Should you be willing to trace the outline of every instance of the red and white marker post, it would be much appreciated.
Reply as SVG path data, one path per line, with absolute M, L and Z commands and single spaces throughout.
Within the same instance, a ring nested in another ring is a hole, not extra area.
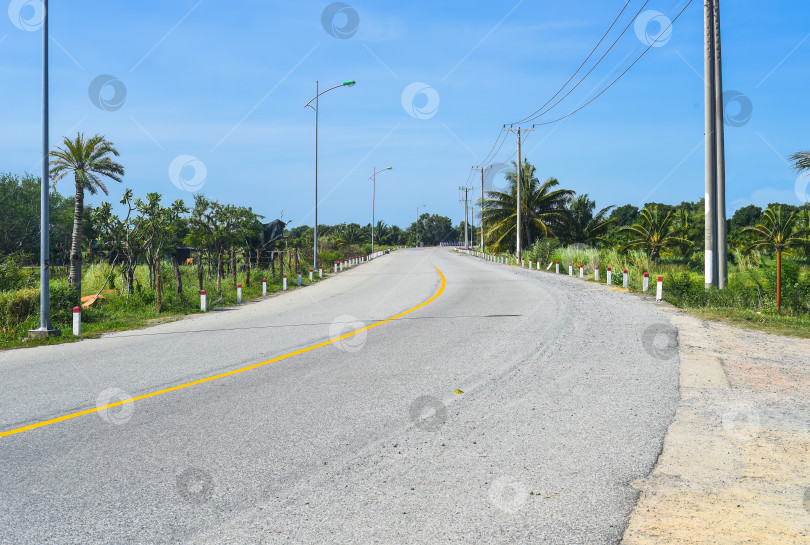
M 650 273 L 646 272 L 643 275 L 643 292 L 647 292 L 649 287 L 649 274 Z
M 237 304 L 241 304 L 242 300 L 242 286 L 241 284 L 237 284 Z
M 663 288 L 663 277 L 659 275 L 657 282 L 656 300 L 661 301 L 663 297 L 662 298 L 663 291 L 662 286 Z
M 569 263 L 568 271 L 568 275 L 571 276 L 573 276 L 573 264 L 571 263 Z
M 287 289 L 287 274 L 283 275 L 283 291 L 286 291 Z
M 556 261 L 555 266 L 555 274 L 559 274 L 560 270 L 560 265 L 559 261 Z
M 204 312 L 208 311 L 207 310 L 207 304 L 206 306 L 207 298 L 205 289 L 200 291 L 201 303 L 201 310 Z
M 629 285 L 629 279 L 628 270 L 624 268 L 623 273 L 623 288 L 628 289 Z
M 262 281 L 262 295 L 265 296 L 267 295 L 267 283 L 266 278 L 263 278 Z
M 579 274 L 580 278 L 584 278 L 584 266 L 585 265 L 581 264 L 579 266 Z
M 608 266 L 607 271 L 606 284 L 610 285 L 611 283 L 612 285 L 612 268 Z
M 81 309 L 78 305 L 73 308 L 73 334 L 77 336 L 81 334 Z
M 594 277 L 596 282 L 600 281 L 599 280 L 599 268 L 597 265 L 594 270 Z
M 319 279 L 321 279 L 323 276 L 323 269 L 321 265 L 319 265 L 318 271 L 319 275 Z
M 313 269 L 309 269 L 309 281 L 312 282 L 313 280 Z

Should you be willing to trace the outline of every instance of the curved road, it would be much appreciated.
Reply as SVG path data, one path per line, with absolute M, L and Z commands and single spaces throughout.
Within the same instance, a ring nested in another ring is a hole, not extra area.
M 498 265 L 443 249 L 402 250 L 339 274 L 325 282 L 249 304 L 143 330 L 109 335 L 96 340 L 0 353 L 0 433 L 21 430 L 0 438 L 0 543 L 119 544 L 220 543 L 496 543 L 593 544 L 618 543 L 637 496 L 630 482 L 648 474 L 654 465 L 679 397 L 677 353 L 651 346 L 651 335 L 668 320 L 649 300 L 570 278 Z M 96 407 L 202 380 L 196 384 L 97 411 Z M 402 316 L 310 350 L 306 349 L 413 309 L 433 298 L 430 302 Z M 276 359 L 270 363 L 212 380 L 206 378 Z M 32 425 L 84 411 L 88 413 L 27 430 Z

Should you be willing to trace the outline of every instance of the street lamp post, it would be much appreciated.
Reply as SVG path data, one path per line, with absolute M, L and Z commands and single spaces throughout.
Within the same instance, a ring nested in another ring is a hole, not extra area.
M 376 171 L 373 166 L 373 175 L 369 178 L 373 183 L 373 193 L 372 216 L 372 255 L 374 252 L 374 237 L 375 215 L 376 186 L 376 174 L 383 172 L 387 170 L 392 170 L 392 167 L 387 167 L 379 171 Z
M 49 239 L 49 119 L 48 41 L 49 37 L 48 26 L 49 22 L 48 0 L 43 0 L 42 43 L 42 123 L 41 178 L 41 227 L 40 260 L 40 311 L 39 328 L 29 331 L 29 337 L 35 338 L 61 335 L 61 331 L 53 329 L 50 319 L 50 297 L 49 292 L 50 270 L 49 250 L 50 246 Z
M 341 84 L 330 88 L 322 92 L 319 92 L 319 83 L 316 79 L 316 94 L 304 107 L 311 107 L 315 112 L 315 221 L 313 237 L 313 246 L 314 260 L 313 258 L 314 269 L 318 269 L 318 254 L 317 245 L 318 237 L 317 233 L 318 219 L 318 125 L 319 103 L 319 97 L 327 92 L 340 87 L 349 87 L 354 86 L 356 82 L 353 80 L 345 81 Z M 315 106 L 311 106 L 313 101 L 315 101 Z

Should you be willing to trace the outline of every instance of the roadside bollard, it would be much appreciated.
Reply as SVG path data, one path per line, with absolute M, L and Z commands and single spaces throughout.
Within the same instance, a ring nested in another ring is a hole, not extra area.
M 647 292 L 649 287 L 649 274 L 650 273 L 646 272 L 643 275 L 643 292 Z
M 623 272 L 623 288 L 628 289 L 629 285 L 628 269 L 624 269 Z
M 584 278 L 584 265 L 582 264 L 581 263 L 579 267 L 580 275 L 579 273 L 580 278 Z
M 612 285 L 612 271 L 611 267 L 608 267 L 607 269 L 607 273 L 606 284 L 610 285 L 611 283 Z
M 560 270 L 560 265 L 559 261 L 556 261 L 555 266 L 555 274 L 559 274 Z
M 340 262 L 340 271 L 343 271 L 344 267 L 345 260 L 344 260 Z
M 73 308 L 73 334 L 77 336 L 81 334 L 81 309 L 78 305 Z
M 656 300 L 661 302 L 662 298 L 662 293 L 663 277 L 659 276 L 657 282 Z
M 318 272 L 319 274 L 319 278 L 322 278 L 323 274 L 323 270 L 322 266 L 319 265 Z
M 301 286 L 301 282 L 302 276 L 300 271 L 297 271 L 297 286 L 299 287 Z
M 242 286 L 241 284 L 237 284 L 237 304 L 241 304 L 242 300 Z
M 263 278 L 262 281 L 262 295 L 265 296 L 267 295 L 267 283 L 266 278 Z
M 310 269 L 309 272 L 309 281 L 312 282 L 313 280 L 313 269 Z
M 537 268 L 539 271 L 541 267 L 540 263 L 540 260 L 537 260 Z
M 594 277 L 596 282 L 600 281 L 599 280 L 599 268 L 600 267 L 596 266 L 594 272 Z
M 528 261 L 529 265 L 529 269 L 531 270 L 533 266 L 533 262 L 530 260 Z
M 207 298 L 205 289 L 200 291 L 201 301 L 201 311 L 205 312 L 207 311 L 206 300 Z
M 338 267 L 337 261 L 335 261 L 334 264 L 334 272 L 337 273 Z
M 569 263 L 568 271 L 568 275 L 571 276 L 573 276 L 573 268 L 572 263 Z
M 283 291 L 286 291 L 287 289 L 287 274 L 283 275 Z

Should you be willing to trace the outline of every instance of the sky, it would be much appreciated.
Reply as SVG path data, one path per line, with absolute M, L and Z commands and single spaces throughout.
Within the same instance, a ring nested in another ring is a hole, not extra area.
M 628 0 L 523 1 L 296 2 L 187 0 L 123 2 L 50 2 L 50 147 L 79 132 L 104 135 L 117 146 L 127 174 L 122 185 L 110 181 L 110 197 L 92 196 L 85 202 L 118 201 L 126 186 L 138 196 L 159 191 L 167 203 L 201 192 L 212 199 L 251 207 L 269 221 L 281 216 L 292 225 L 313 225 L 315 198 L 315 111 L 304 106 L 315 94 L 316 79 L 322 90 L 355 79 L 354 87 L 340 87 L 320 96 L 318 134 L 318 222 L 324 224 L 372 221 L 372 171 L 394 167 L 376 176 L 376 219 L 405 227 L 415 219 L 417 210 L 464 219 L 459 187 L 469 185 L 480 196 L 480 174 L 471 175 L 472 166 L 494 164 L 487 172 L 487 188 L 503 187 L 502 164 L 515 159 L 516 135 L 511 133 L 494 148 L 503 125 L 521 120 L 542 106 L 572 75 L 625 6 Z M 581 76 L 617 40 L 614 47 L 577 89 L 535 123 L 553 120 L 577 109 L 649 47 L 647 53 L 604 94 L 573 116 L 528 132 L 521 150 L 543 179 L 553 176 L 565 187 L 592 196 L 599 206 L 699 200 L 704 193 L 703 2 L 695 0 L 632 0 Z M 805 0 L 721 0 L 726 119 L 726 187 L 729 215 L 744 204 L 801 203 L 806 189 L 787 163 L 789 154 L 810 148 L 807 76 L 810 65 L 810 4 Z M 0 172 L 39 174 L 41 127 L 41 1 L 6 0 L 9 15 L 0 19 Z M 71 180 L 63 180 L 56 189 L 67 196 L 73 193 Z

